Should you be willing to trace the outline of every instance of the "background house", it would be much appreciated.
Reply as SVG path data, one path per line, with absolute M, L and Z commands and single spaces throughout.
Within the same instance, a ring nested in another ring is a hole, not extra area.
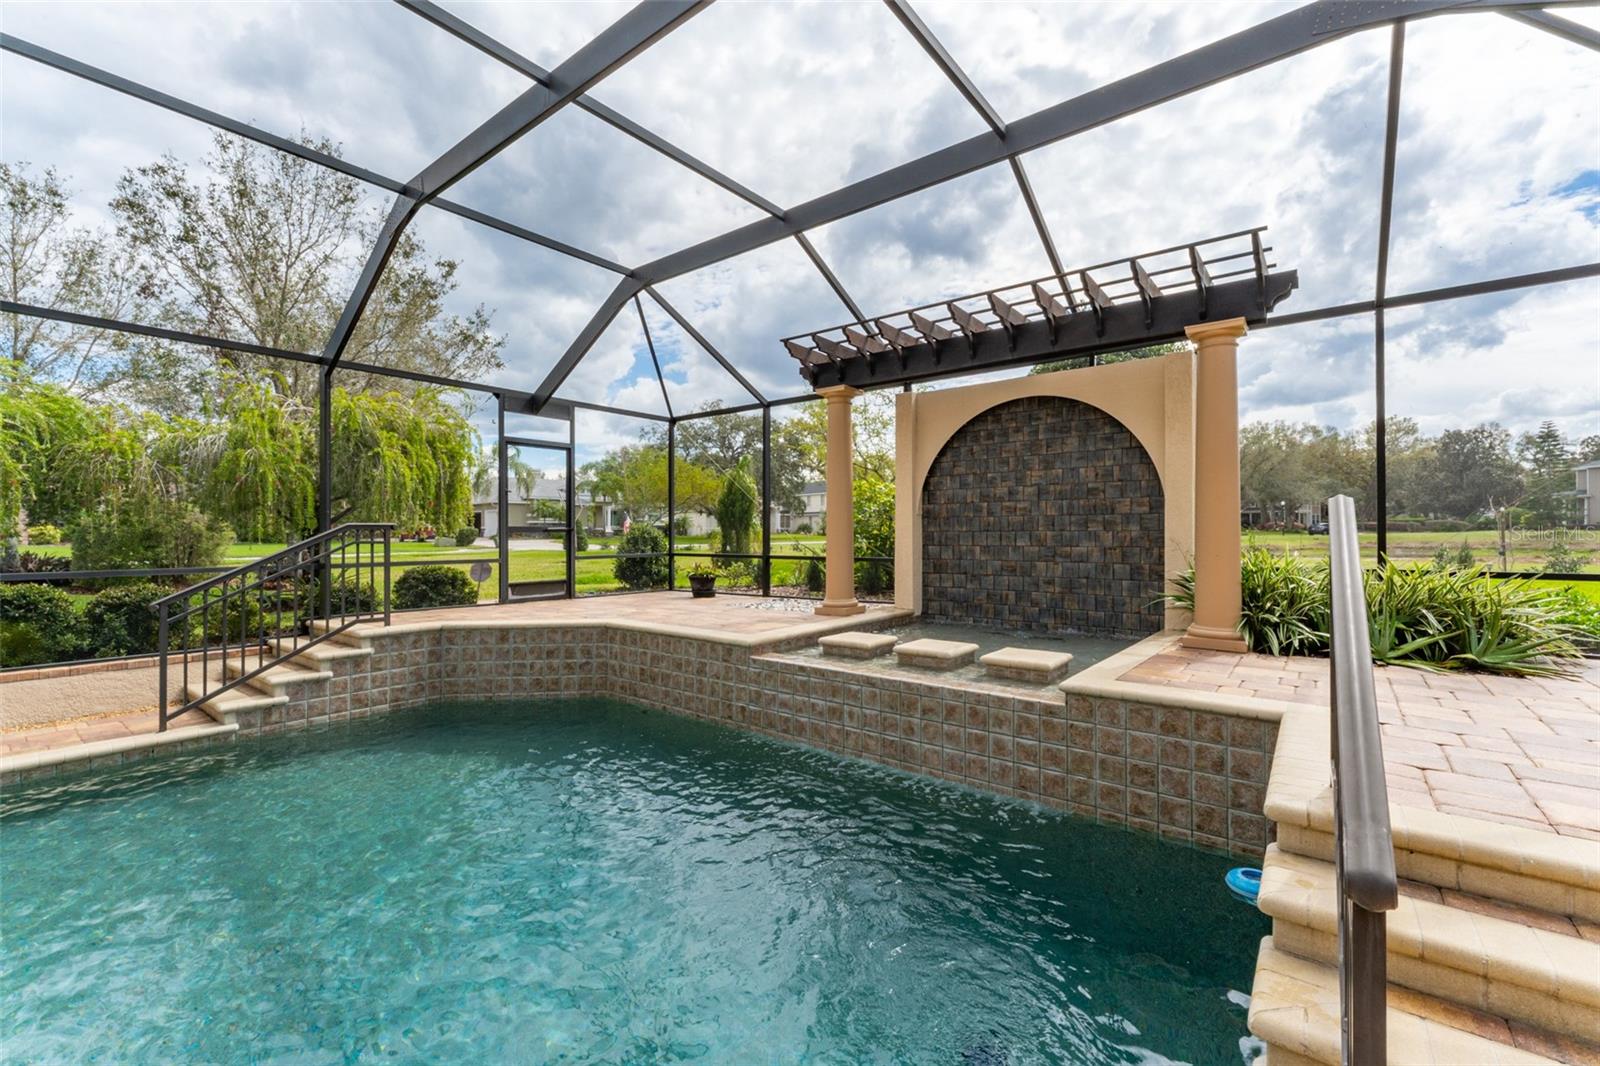
M 1577 525 L 1586 527 L 1600 523 L 1600 461 L 1592 461 L 1578 465 L 1573 468 L 1575 483 L 1573 510 L 1574 521 Z
M 564 520 L 567 484 L 564 478 L 537 477 L 525 486 L 513 481 L 508 486 L 509 525 L 516 526 L 551 524 L 560 525 Z M 610 532 L 621 527 L 622 514 L 606 499 L 593 499 L 590 493 L 580 491 L 577 497 L 577 515 L 579 523 L 593 532 Z M 487 492 L 476 493 L 473 502 L 474 523 L 482 535 L 494 536 L 499 527 L 498 495 L 496 487 L 491 485 Z

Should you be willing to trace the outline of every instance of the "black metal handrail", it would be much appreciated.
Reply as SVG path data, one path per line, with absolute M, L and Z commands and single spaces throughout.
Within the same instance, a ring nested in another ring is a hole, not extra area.
M 170 720 L 357 624 L 380 616 L 389 625 L 392 523 L 346 523 L 155 601 L 151 606 L 158 615 L 158 689 L 159 729 L 165 731 Z M 183 696 L 175 708 L 169 698 L 169 658 L 176 653 L 181 657 Z M 191 683 L 191 661 L 198 661 L 198 683 Z M 377 579 L 381 570 L 383 595 L 378 600 Z M 227 675 L 236 655 L 238 666 L 233 678 Z M 219 667 L 213 677 L 213 650 Z
M 1330 729 L 1334 809 L 1334 857 L 1337 887 L 1342 1062 L 1348 1066 L 1381 1066 L 1386 1060 L 1386 912 L 1397 907 L 1398 889 L 1370 644 L 1370 634 L 1353 499 L 1339 494 L 1328 501 L 1330 519 L 1331 655 Z

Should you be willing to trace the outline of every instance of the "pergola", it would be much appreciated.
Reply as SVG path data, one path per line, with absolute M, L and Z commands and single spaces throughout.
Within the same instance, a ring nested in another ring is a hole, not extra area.
M 1160 328 L 1154 302 L 1173 293 L 1133 256 L 1119 267 L 1120 290 L 1102 267 L 1076 267 L 1059 250 L 1029 181 L 1028 153 L 1373 27 L 1392 26 L 1374 289 L 1368 298 L 1266 318 L 1266 312 L 1293 284 L 1268 270 L 1258 230 L 1247 282 L 1260 310 L 1251 323 L 1259 328 L 1358 316 L 1372 319 L 1376 345 L 1377 497 L 1386 496 L 1384 323 L 1386 311 L 1447 300 L 1600 276 L 1600 263 L 1567 266 L 1424 291 L 1390 292 L 1388 267 L 1406 26 L 1430 15 L 1467 12 L 1512 19 L 1588 49 L 1600 51 L 1600 31 L 1545 11 L 1561 3 L 1497 3 L 1486 0 L 1417 0 L 1404 4 L 1319 0 L 1007 123 L 906 0 L 885 0 L 898 21 L 988 127 L 983 132 L 797 204 L 777 204 L 590 95 L 602 81 L 704 10 L 710 0 L 645 0 L 551 70 L 429 0 L 397 0 L 404 8 L 528 79 L 528 89 L 407 180 L 396 179 L 8 34 L 0 34 L 4 51 L 392 192 L 393 205 L 331 335 L 320 352 L 292 350 L 5 301 L 3 311 L 228 351 L 246 352 L 314 365 L 321 371 L 319 529 L 333 522 L 330 395 L 336 373 L 355 372 L 412 379 L 495 397 L 501 432 L 500 514 L 506 522 L 505 420 L 509 413 L 567 421 L 568 441 L 533 442 L 565 447 L 571 472 L 574 411 L 587 409 L 666 423 L 670 462 L 675 428 L 685 420 L 735 412 L 761 411 L 768 446 L 774 407 L 814 398 L 810 387 L 846 383 L 865 388 L 901 387 L 921 378 L 1035 361 L 1063 351 L 1088 352 L 1132 346 L 1174 333 L 1172 321 Z M 348 343 L 403 232 L 428 206 L 613 273 L 616 285 L 531 391 L 346 360 Z M 568 106 L 582 110 L 761 212 L 763 218 L 632 267 L 448 198 L 452 186 Z M 929 319 L 859 305 L 807 235 L 821 227 L 998 164 L 1008 166 L 1053 275 L 978 294 L 988 307 L 945 301 L 957 329 Z M 720 351 L 658 288 L 664 283 L 775 243 L 793 240 L 845 309 L 844 323 L 817 323 L 814 334 L 780 339 L 800 361 L 796 393 L 775 396 L 753 384 L 744 353 Z M 586 402 L 562 391 L 608 326 L 621 314 L 638 314 L 661 389 L 666 415 Z M 705 411 L 674 411 L 645 319 L 643 297 L 655 301 L 749 396 L 748 402 Z M 1204 301 L 1213 290 L 1201 233 L 1171 234 L 1189 257 L 1184 299 Z M 938 349 L 960 335 L 973 353 L 970 365 L 940 362 Z M 770 582 L 770 504 L 762 507 L 762 572 Z M 763 448 L 762 498 L 771 500 L 771 446 Z M 507 538 L 501 537 L 501 583 L 505 595 Z M 1380 522 L 1378 551 L 1385 552 L 1385 530 Z

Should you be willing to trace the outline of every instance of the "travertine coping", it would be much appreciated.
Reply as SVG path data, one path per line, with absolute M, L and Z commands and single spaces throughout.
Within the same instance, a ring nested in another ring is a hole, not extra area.
M 1390 805 L 1391 832 L 1397 853 L 1416 853 L 1460 866 L 1482 867 L 1527 879 L 1553 882 L 1573 889 L 1567 912 L 1600 921 L 1600 844 L 1532 830 L 1416 808 Z M 1280 826 L 1329 836 L 1333 829 L 1329 726 L 1326 710 L 1302 705 L 1282 719 L 1265 801 L 1265 814 Z M 1437 884 L 1441 882 L 1416 870 L 1401 875 Z M 1527 905 L 1555 910 L 1546 903 L 1526 898 Z M 1461 885 L 1468 890 L 1491 896 L 1497 893 Z
M 197 726 L 163 732 L 140 734 L 78 744 L 64 747 L 20 753 L 0 758 L 0 774 L 11 773 L 76 762 L 89 761 L 100 757 L 153 748 L 227 734 L 238 733 L 238 724 L 229 723 L 210 726 Z
M 1273 1064 L 1311 1062 L 1332 1066 L 1342 1061 L 1340 1050 L 1341 1018 L 1339 980 L 1335 968 L 1289 954 L 1278 948 L 1272 936 L 1261 941 L 1247 1022 L 1251 1032 L 1268 1043 L 1268 1058 Z M 1390 987 L 1387 1015 L 1388 1062 L 1413 1066 L 1460 1066 L 1480 1063 L 1501 1066 L 1549 1066 L 1555 1060 L 1457 1028 L 1447 1006 Z
M 1404 894 L 1386 920 L 1391 981 L 1592 1042 L 1600 1036 L 1600 943 Z M 1275 921 L 1273 938 L 1284 948 L 1332 965 L 1337 959 L 1336 875 L 1331 863 L 1288 853 L 1273 845 L 1266 852 L 1258 906 Z
M 1059 683 L 1059 689 L 1065 694 L 1117 699 L 1276 722 L 1297 709 L 1304 709 L 1306 705 L 1290 702 L 1191 690 L 1169 685 L 1156 685 L 1120 680 L 1120 676 L 1168 646 L 1182 634 L 1182 630 L 1167 630 L 1144 639 L 1108 657 Z
M 979 657 L 979 662 L 984 665 L 989 674 L 1007 679 L 1031 681 L 1041 684 L 1048 684 L 1059 680 L 1065 676 L 1073 659 L 1073 654 L 1036 649 L 1005 647 Z
M 920 639 L 898 644 L 894 650 L 898 664 L 934 670 L 951 670 L 972 662 L 979 648 L 979 644 L 931 639 Z
M 851 617 L 825 618 L 773 632 L 739 634 L 717 629 L 704 629 L 686 625 L 669 625 L 632 619 L 585 619 L 563 618 L 533 619 L 443 619 L 410 623 L 402 622 L 384 626 L 358 625 L 345 632 L 353 639 L 377 640 L 421 633 L 486 629 L 550 629 L 593 628 L 681 637 L 729 646 L 748 648 L 808 641 L 837 632 L 904 621 L 911 617 L 910 611 L 892 607 L 874 607 Z
M 856 659 L 867 659 L 876 657 L 895 647 L 898 637 L 893 634 L 859 631 L 852 631 L 821 636 L 818 642 L 825 655 Z

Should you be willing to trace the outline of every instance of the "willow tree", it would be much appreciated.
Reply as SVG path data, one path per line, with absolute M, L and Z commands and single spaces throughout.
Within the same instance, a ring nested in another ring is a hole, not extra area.
M 409 395 L 335 390 L 332 399 L 334 512 L 348 520 L 392 521 L 403 527 L 426 524 L 449 531 L 470 524 L 474 459 L 481 446 L 477 436 L 457 405 L 457 393 L 424 387 Z
M 218 417 L 179 432 L 170 446 L 181 453 L 204 510 L 227 521 L 242 540 L 264 542 L 295 541 L 315 527 L 317 457 L 314 422 L 315 412 L 284 391 L 283 379 L 270 375 L 252 382 L 234 377 L 219 406 Z

